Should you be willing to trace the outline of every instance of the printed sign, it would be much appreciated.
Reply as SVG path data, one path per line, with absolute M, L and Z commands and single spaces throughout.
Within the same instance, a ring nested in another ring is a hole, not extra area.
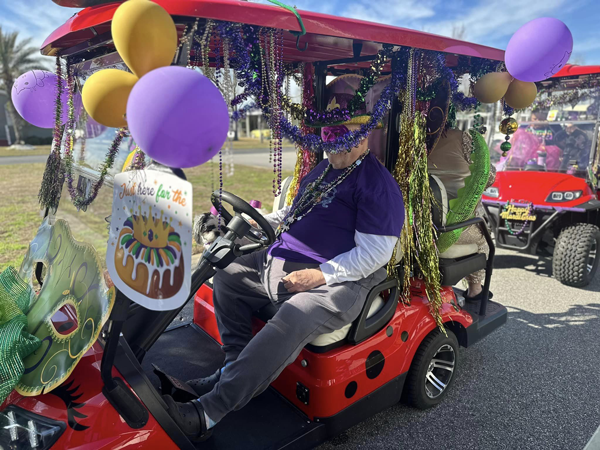
M 114 181 L 113 204 L 107 253 L 107 268 L 115 286 L 133 301 L 149 309 L 160 311 L 176 309 L 182 305 L 189 296 L 191 285 L 192 215 L 192 187 L 190 183 L 171 174 L 151 170 L 123 172 L 115 176 Z
M 522 221 L 534 221 L 537 219 L 536 215 L 530 213 L 530 209 L 527 207 L 518 207 L 510 204 L 505 207 L 500 216 L 503 219 Z
M 558 110 L 550 110 L 548 113 L 547 117 L 547 121 L 556 121 L 558 113 Z

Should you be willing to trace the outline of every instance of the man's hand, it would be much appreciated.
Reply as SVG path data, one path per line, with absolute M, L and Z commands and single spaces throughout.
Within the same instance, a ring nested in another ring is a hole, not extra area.
M 282 279 L 285 288 L 290 292 L 304 292 L 313 289 L 326 283 L 323 273 L 318 269 L 305 269 L 290 273 Z

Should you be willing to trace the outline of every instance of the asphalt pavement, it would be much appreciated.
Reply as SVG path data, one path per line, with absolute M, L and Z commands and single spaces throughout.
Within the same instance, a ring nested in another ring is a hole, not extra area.
M 436 449 L 494 450 L 541 449 L 579 450 L 584 448 L 600 424 L 600 276 L 584 290 L 564 286 L 551 277 L 551 261 L 504 250 L 497 250 L 492 286 L 494 300 L 509 307 L 508 323 L 471 348 L 461 349 L 456 377 L 446 399 L 434 409 L 422 411 L 400 404 L 376 415 L 322 445 L 318 450 L 372 450 L 376 449 L 403 450 Z M 192 305 L 188 305 L 177 322 L 193 319 Z
M 319 450 L 368 449 L 512 449 L 582 449 L 600 425 L 600 276 L 586 290 L 565 287 L 551 277 L 551 261 L 507 251 L 498 250 L 492 285 L 494 300 L 508 306 L 509 316 L 507 324 L 471 348 L 461 350 L 458 373 L 446 399 L 434 409 L 421 411 L 400 404 L 367 420 L 321 446 Z
M 8 156 L 0 157 L 0 165 L 5 165 L 26 164 L 41 163 L 45 163 L 49 155 L 25 155 L 23 156 Z

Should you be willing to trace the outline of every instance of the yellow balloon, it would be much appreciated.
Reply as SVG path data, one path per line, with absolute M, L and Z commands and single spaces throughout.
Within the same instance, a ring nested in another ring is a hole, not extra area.
M 82 99 L 84 107 L 88 114 L 97 122 L 108 127 L 119 128 L 127 125 L 125 117 L 128 98 L 133 87 L 138 80 L 136 76 L 128 72 L 116 69 L 106 69 L 95 73 L 86 81 L 82 90 Z
M 119 54 L 128 67 L 140 78 L 145 74 L 157 68 L 170 65 L 174 58 L 178 44 L 177 30 L 171 17 L 166 10 L 154 2 L 146 0 L 129 0 L 122 4 L 116 11 L 113 17 L 111 28 L 113 40 Z
M 485 75 L 476 82 L 473 89 L 473 93 L 478 100 L 483 103 L 494 103 L 500 100 L 506 93 L 512 78 L 507 72 L 493 72 Z
M 537 93 L 537 88 L 535 83 L 531 82 L 525 82 L 515 79 L 510 85 L 504 99 L 508 105 L 515 109 L 524 109 L 531 105 L 535 100 Z

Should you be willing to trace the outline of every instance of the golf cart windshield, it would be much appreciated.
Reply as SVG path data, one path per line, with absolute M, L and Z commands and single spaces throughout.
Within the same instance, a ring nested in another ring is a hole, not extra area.
M 519 122 L 519 128 L 510 138 L 511 149 L 498 165 L 498 169 L 507 171 L 522 170 L 530 170 L 567 173 L 581 176 L 585 176 L 594 159 L 596 143 L 599 99 L 597 90 L 583 90 L 579 91 L 563 91 L 553 92 L 551 97 L 540 98 L 532 111 L 528 111 L 520 117 L 528 118 Z M 549 101 L 560 97 L 567 99 L 559 105 L 556 101 Z M 500 152 L 498 142 L 493 150 Z
M 109 127 L 99 124 L 89 117 L 82 107 L 76 110 L 76 119 L 72 152 L 75 172 L 93 182 L 99 178 L 106 155 L 107 150 L 111 146 L 119 129 Z M 72 65 L 74 75 L 78 93 L 80 94 L 85 82 L 92 74 L 105 69 L 116 69 L 128 71 L 127 66 L 116 52 Z M 120 172 L 130 152 L 134 150 L 135 144 L 131 138 L 126 137 L 120 144 L 114 165 L 108 170 L 107 184 L 112 185 L 112 177 Z M 80 190 L 89 189 L 88 184 L 83 180 L 78 183 Z M 63 141 L 62 151 L 64 157 L 64 151 L 67 147 Z M 63 136 L 67 135 L 66 129 Z

